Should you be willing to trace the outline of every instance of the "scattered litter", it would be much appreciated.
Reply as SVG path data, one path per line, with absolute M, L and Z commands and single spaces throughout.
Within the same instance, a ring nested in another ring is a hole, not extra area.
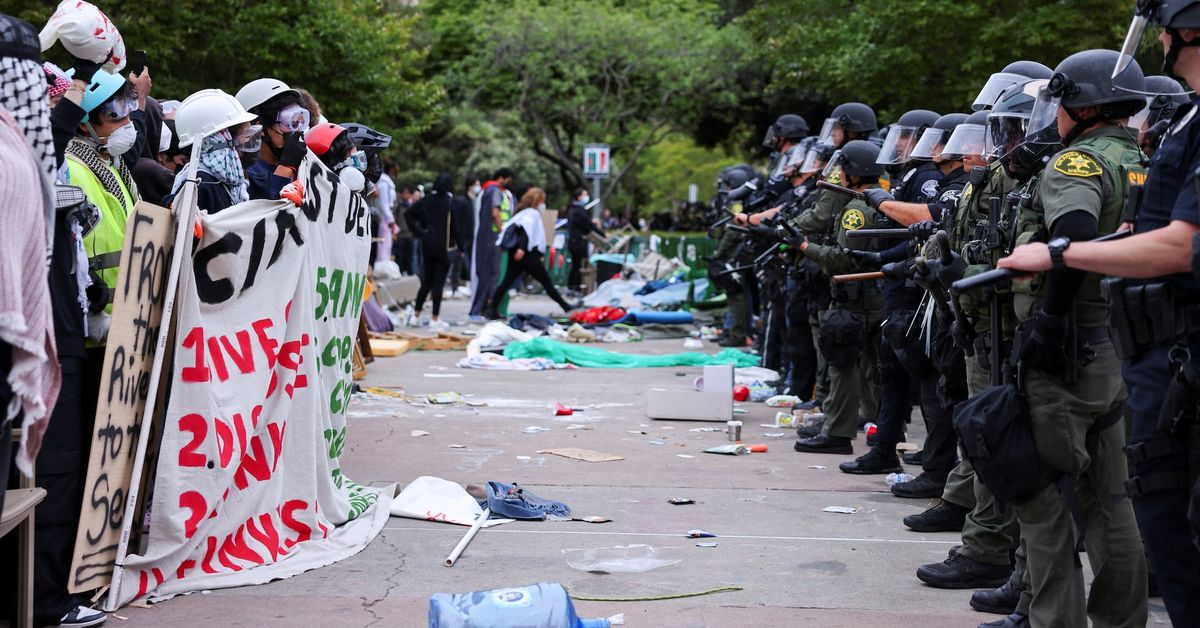
M 608 518 L 597 516 L 587 516 L 585 517 L 570 518 L 569 521 L 576 521 L 590 523 L 595 524 L 599 524 L 611 522 L 612 520 Z
M 625 460 L 621 456 L 590 450 L 578 448 L 558 448 L 554 449 L 541 450 L 535 453 L 548 454 L 589 462 L 600 462 Z
M 631 434 L 639 435 L 643 435 L 647 434 L 647 432 L 642 430 L 627 430 L 626 433 Z
M 809 465 L 808 468 L 813 469 L 822 470 L 827 468 L 826 466 L 822 465 Z
M 412 437 L 417 437 L 426 436 L 430 434 L 428 431 L 414 429 L 410 432 Z
M 464 399 L 461 394 L 451 391 L 447 392 L 442 392 L 428 395 L 427 400 L 432 404 L 437 404 L 441 405 L 446 404 L 451 404 L 462 403 Z
M 695 501 L 693 499 L 685 498 L 670 498 L 667 502 L 673 505 L 682 505 L 695 504 Z
M 460 368 L 491 370 L 531 371 L 540 371 L 566 369 L 575 369 L 574 365 L 556 363 L 552 360 L 547 358 L 531 358 L 509 359 L 500 354 L 490 353 L 483 353 L 462 358 L 455 365 Z
M 686 459 L 691 459 L 695 458 L 695 456 L 686 454 L 677 454 L 677 458 L 678 457 Z
M 552 429 L 538 426 L 527 426 L 522 431 L 523 433 L 530 434 L 542 432 L 548 432 Z
M 472 527 L 483 511 L 476 498 L 470 495 L 461 485 L 441 478 L 430 476 L 421 476 L 409 483 L 392 501 L 390 507 L 390 515 L 416 519 L 437 521 Z M 489 527 L 513 521 L 512 519 L 492 518 L 483 523 L 481 527 Z
M 741 384 L 737 384 L 733 390 L 733 400 L 741 402 L 747 401 L 750 397 L 750 388 Z
M 714 548 L 718 546 L 718 542 L 700 542 L 696 543 L 696 547 L 710 548 Z
M 497 515 L 525 520 L 544 520 L 550 517 L 570 517 L 572 513 L 571 508 L 565 503 L 539 497 L 516 483 L 508 484 L 490 480 L 485 487 L 468 484 L 467 491 L 476 495 L 486 495 L 486 505 L 489 510 Z
M 475 400 L 469 400 L 465 403 L 471 407 L 485 407 L 488 405 L 486 402 Z
M 769 438 L 782 438 L 787 434 L 783 432 L 777 432 L 775 433 L 763 433 L 763 436 Z
M 659 549 L 643 544 L 634 544 L 627 546 L 619 546 L 608 548 L 576 549 L 567 549 L 561 550 L 566 556 L 568 566 L 578 570 L 593 573 L 642 573 L 655 569 L 680 563 L 681 559 L 672 557 L 673 552 L 664 551 L 676 548 L 663 548 Z
M 569 416 L 573 414 L 574 409 L 561 403 L 556 403 L 555 416 Z
M 823 509 L 824 512 L 836 513 L 841 514 L 852 514 L 857 513 L 859 509 L 854 507 L 836 506 L 830 506 Z
M 452 449 L 466 449 L 467 447 L 466 445 L 456 444 L 450 444 L 452 445 L 447 446 Z
M 691 432 L 720 432 L 725 431 L 725 429 L 716 427 L 703 427 L 699 428 L 692 428 L 688 430 Z
M 783 407 L 790 408 L 802 402 L 799 397 L 791 395 L 776 395 L 767 399 L 765 403 L 768 407 L 777 408 L 781 408 Z
M 906 473 L 889 473 L 885 478 L 885 482 L 888 487 L 891 487 L 896 484 L 900 483 L 909 482 L 915 479 L 915 477 Z
M 686 533 L 685 537 L 692 538 L 714 538 L 717 536 L 714 534 L 703 530 L 697 529 L 693 529 Z
M 661 440 L 651 440 L 646 442 L 651 445 L 665 445 L 665 441 Z
M 426 378 L 434 378 L 443 379 L 458 378 L 462 378 L 465 376 L 460 373 L 425 373 L 422 375 Z
M 739 443 L 722 445 L 703 450 L 706 453 L 730 455 L 740 455 L 749 454 L 750 452 L 749 448 L 746 445 Z
M 577 617 L 577 612 L 570 596 L 561 584 L 544 582 L 521 587 L 503 588 L 457 594 L 437 593 L 430 598 L 428 616 L 428 626 L 593 626 L 606 628 L 624 623 L 624 614 L 619 614 L 607 618 L 583 619 Z
M 762 444 L 758 444 L 756 445 L 750 445 L 749 449 L 751 453 L 768 453 L 768 445 Z
M 748 414 L 748 410 L 741 408 L 734 408 L 733 411 L 734 414 Z
M 685 372 L 675 372 L 675 376 L 680 377 L 685 377 L 689 374 Z
M 519 455 L 515 457 L 519 460 L 526 461 L 532 460 L 531 456 Z
M 676 429 L 672 426 L 664 426 L 659 429 L 666 430 L 673 430 Z
M 800 421 L 791 411 L 781 411 L 776 413 L 773 426 L 777 428 L 795 428 L 799 426 Z
M 569 430 L 593 430 L 593 427 L 587 425 L 577 424 L 571 424 L 564 429 Z
M 704 343 L 700 339 L 692 338 L 688 338 L 684 340 L 683 347 L 686 349 L 701 349 L 704 347 Z

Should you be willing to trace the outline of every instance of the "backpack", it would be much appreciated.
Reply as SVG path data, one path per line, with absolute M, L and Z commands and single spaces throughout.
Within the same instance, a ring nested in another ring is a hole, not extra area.
M 855 364 L 859 358 L 865 334 L 863 317 L 845 308 L 837 307 L 825 311 L 819 318 L 818 345 L 828 364 L 840 368 L 846 368 Z
M 1031 421 L 1027 412 L 1024 397 L 1014 383 L 991 387 L 957 405 L 954 410 L 953 423 L 965 457 L 972 463 L 979 478 L 1001 502 L 1019 504 L 1036 496 L 1046 485 L 1046 478 L 1036 449 Z

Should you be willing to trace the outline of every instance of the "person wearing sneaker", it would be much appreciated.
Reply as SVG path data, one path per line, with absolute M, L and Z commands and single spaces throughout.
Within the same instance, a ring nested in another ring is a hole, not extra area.
M 876 373 L 880 321 L 882 317 L 882 296 L 876 280 L 835 285 L 832 306 L 821 317 L 819 335 L 820 347 L 829 365 L 831 388 L 823 406 L 826 415 L 821 435 L 798 439 L 794 446 L 796 451 L 815 453 L 853 454 L 852 440 L 857 434 L 860 405 L 871 406 L 865 416 L 877 416 L 879 394 Z M 846 204 L 833 222 L 836 229 L 822 244 L 803 238 L 796 244 L 806 257 L 817 262 L 829 276 L 861 271 L 858 261 L 845 252 L 849 244 L 847 233 L 873 224 L 874 210 L 863 200 L 855 199 Z M 831 158 L 826 171 L 840 167 L 847 187 L 860 191 L 877 187 L 884 168 L 877 160 L 880 149 L 868 141 L 852 140 Z
M 444 287 L 450 265 L 451 255 L 467 247 L 467 241 L 460 238 L 462 230 L 456 225 L 452 207 L 454 200 L 451 190 L 454 181 L 449 173 L 443 172 L 437 175 L 433 187 L 432 193 L 418 201 L 406 214 L 408 224 L 420 241 L 423 262 L 420 287 L 415 300 L 415 317 L 420 320 L 426 297 L 431 298 L 432 306 L 431 328 L 442 332 L 449 326 L 439 320 Z
M 522 197 L 517 207 L 518 211 L 504 226 L 496 242 L 499 247 L 507 252 L 508 260 L 506 274 L 492 296 L 485 314 L 489 319 L 501 318 L 498 309 L 500 301 L 517 279 L 526 274 L 540 283 L 548 296 L 567 312 L 581 304 L 568 304 L 554 285 L 542 261 L 548 245 L 542 215 L 545 206 L 546 194 L 541 188 L 532 187 Z

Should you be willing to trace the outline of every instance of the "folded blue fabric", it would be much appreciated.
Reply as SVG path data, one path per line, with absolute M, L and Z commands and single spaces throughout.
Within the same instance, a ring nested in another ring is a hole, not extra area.
M 481 507 L 489 508 L 492 514 L 502 518 L 534 520 L 543 520 L 548 516 L 569 517 L 572 509 L 564 503 L 540 498 L 515 483 L 511 484 L 491 481 L 487 483 L 487 500 L 479 500 Z

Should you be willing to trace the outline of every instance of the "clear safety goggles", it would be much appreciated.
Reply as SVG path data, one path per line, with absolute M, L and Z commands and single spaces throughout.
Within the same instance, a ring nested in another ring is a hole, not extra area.
M 234 139 L 235 148 L 244 153 L 254 153 L 260 150 L 262 142 L 263 127 L 260 125 L 252 125 Z
M 994 105 L 1000 94 L 1016 83 L 1029 80 L 1025 77 L 1018 74 L 999 72 L 991 75 L 974 100 L 971 107 L 974 112 L 990 108 Z
M 942 156 L 942 147 L 945 143 L 950 133 L 949 131 L 932 127 L 925 130 L 916 144 L 913 148 L 910 154 L 910 159 L 920 159 L 941 160 Z
M 990 115 L 988 119 L 985 154 L 992 158 L 1001 158 L 1025 140 L 1028 118 L 1018 115 L 1002 115 Z
M 889 165 L 906 163 L 911 159 L 910 155 L 918 138 L 918 128 L 910 126 L 891 125 L 875 163 Z
M 829 159 L 821 173 L 822 178 L 829 178 L 835 173 L 840 166 L 843 159 L 842 153 L 840 149 L 837 149 Z
M 115 121 L 125 119 L 134 111 L 138 109 L 137 99 L 133 97 L 128 98 L 120 98 L 114 99 L 100 106 L 99 111 L 100 115 L 110 120 Z
M 276 118 L 275 125 L 283 132 L 306 132 L 309 130 L 310 118 L 309 112 L 298 105 L 290 105 L 278 113 Z
M 1057 88 L 1052 80 L 1049 85 L 1040 89 L 1028 121 L 1025 140 L 1036 144 L 1055 144 L 1061 141 L 1057 127 L 1057 116 L 1061 106 L 1063 89 L 1053 89 L 1052 86 Z
M 973 156 L 984 156 L 985 148 L 987 129 L 984 125 L 976 124 L 959 124 L 947 141 L 942 151 L 942 158 Z

